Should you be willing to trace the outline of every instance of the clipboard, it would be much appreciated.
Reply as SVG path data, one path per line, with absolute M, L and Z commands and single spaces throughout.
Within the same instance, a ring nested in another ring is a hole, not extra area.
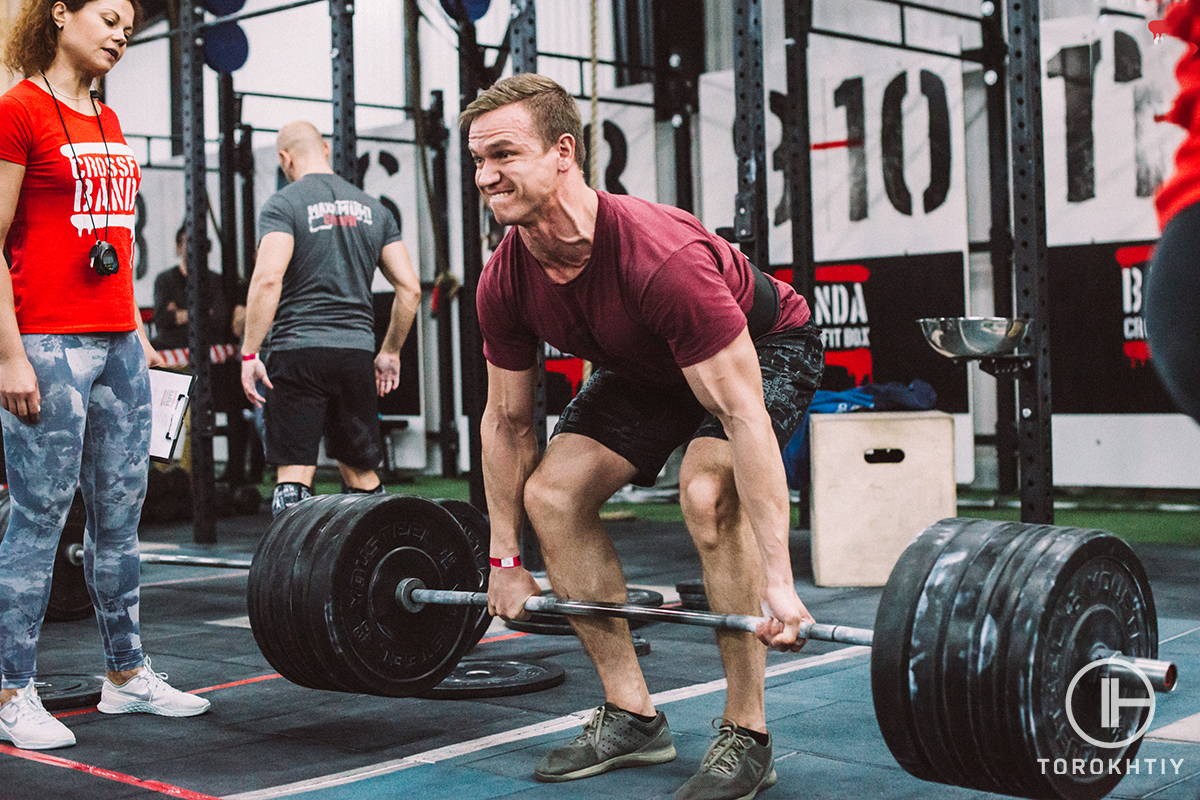
M 179 440 L 184 417 L 190 401 L 190 395 L 195 377 L 190 373 L 154 367 L 149 369 L 151 397 L 152 427 L 150 445 L 150 460 L 166 464 L 172 460 L 175 448 Z

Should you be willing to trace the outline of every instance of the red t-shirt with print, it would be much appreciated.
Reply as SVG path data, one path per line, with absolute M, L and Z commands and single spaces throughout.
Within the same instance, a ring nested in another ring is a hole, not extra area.
M 4 246 L 12 280 L 17 321 L 21 333 L 127 332 L 136 328 L 131 264 L 135 201 L 141 176 L 139 164 L 124 138 L 115 112 L 100 103 L 100 125 L 95 116 L 81 113 L 52 99 L 45 89 L 25 79 L 0 97 L 0 159 L 26 167 L 15 212 Z M 103 277 L 92 269 L 89 254 L 98 237 L 115 246 L 119 259 L 119 272 Z
M 1155 199 L 1160 228 L 1164 228 L 1177 213 L 1200 200 L 1200 46 L 1200 0 L 1184 0 L 1169 7 L 1162 22 L 1167 33 L 1184 41 L 1188 47 L 1177 63 L 1176 76 L 1179 86 L 1179 91 L 1165 119 L 1188 130 L 1188 135 L 1176 151 L 1174 171 L 1158 189 Z

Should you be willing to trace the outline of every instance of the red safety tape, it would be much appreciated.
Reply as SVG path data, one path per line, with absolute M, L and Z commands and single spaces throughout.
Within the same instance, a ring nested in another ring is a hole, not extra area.
M 189 350 L 185 348 L 158 350 L 159 355 L 163 358 L 168 367 L 187 366 L 189 362 Z M 225 363 L 237 350 L 239 346 L 232 344 L 216 344 L 209 347 L 210 363 L 216 364 Z
M 201 694 L 222 689 L 229 688 L 281 678 L 281 674 L 273 673 L 218 685 L 189 690 L 186 692 L 192 694 Z M 95 707 L 62 712 L 52 715 L 59 719 L 96 712 L 96 706 Z
M 52 766 L 79 771 L 97 777 L 153 791 L 163 795 L 191 800 L 220 800 L 217 796 L 201 793 L 156 780 L 149 780 L 103 768 L 43 753 L 19 749 L 8 745 L 0 745 L 0 753 Z

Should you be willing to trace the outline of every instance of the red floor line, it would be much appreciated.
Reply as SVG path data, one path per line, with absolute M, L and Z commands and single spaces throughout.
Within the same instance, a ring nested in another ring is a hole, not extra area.
M 190 690 L 186 693 L 198 694 L 270 680 L 281 678 L 281 674 L 274 673 L 222 684 Z M 52 716 L 59 719 L 97 712 L 96 707 L 82 709 L 58 713 Z
M 222 684 L 190 690 L 187 692 L 193 694 L 199 694 L 217 690 L 229 688 L 270 680 L 277 679 L 283 677 L 278 673 L 273 673 Z
M 186 800 L 220 800 L 215 796 L 197 792 L 155 780 L 148 780 L 83 763 L 43 753 L 23 750 L 7 745 L 0 745 L 0 753 L 56 767 L 79 771 L 97 777 L 149 790 L 168 796 L 182 798 Z

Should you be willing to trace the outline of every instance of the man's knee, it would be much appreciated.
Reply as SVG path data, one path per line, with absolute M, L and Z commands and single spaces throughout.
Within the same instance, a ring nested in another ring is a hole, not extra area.
M 523 500 L 526 512 L 535 528 L 544 525 L 549 526 L 571 515 L 573 491 L 559 480 L 547 476 L 540 470 L 536 470 L 525 483 Z
M 737 494 L 732 475 L 719 471 L 704 471 L 687 477 L 681 482 L 680 493 L 681 508 L 698 547 L 716 547 L 720 540 L 719 531 L 736 521 L 738 510 Z

